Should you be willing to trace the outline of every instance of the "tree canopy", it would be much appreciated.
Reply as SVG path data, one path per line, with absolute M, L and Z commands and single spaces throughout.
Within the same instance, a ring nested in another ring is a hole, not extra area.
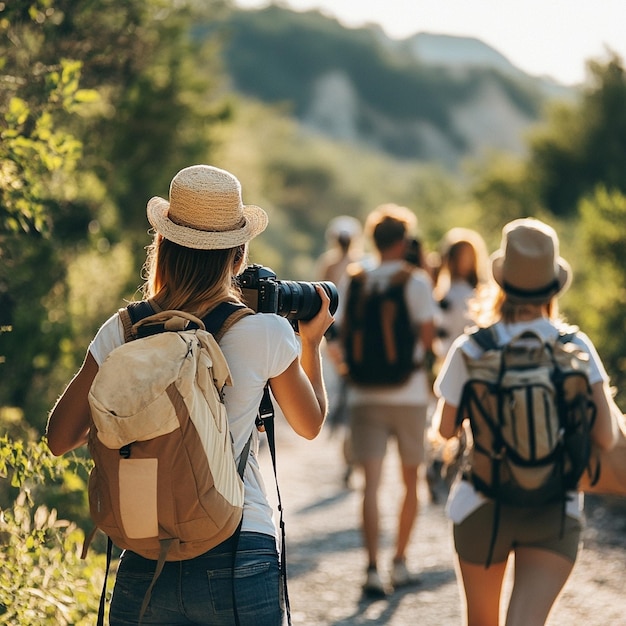
M 75 341 L 86 345 L 82 330 L 93 331 L 92 322 L 80 324 L 85 308 L 70 301 L 69 276 L 76 263 L 109 251 L 115 260 L 126 259 L 122 267 L 104 262 L 93 265 L 92 288 L 105 282 L 117 290 L 117 296 L 130 295 L 137 287 L 130 271 L 140 264 L 146 240 L 145 203 L 155 192 L 167 194 L 167 180 L 185 164 L 209 159 L 213 143 L 212 128 L 225 122 L 230 116 L 230 104 L 221 94 L 220 62 L 211 39 L 199 41 L 190 34 L 193 21 L 224 10 L 223 2 L 191 2 L 87 0 L 43 0 L 26 3 L 5 3 L 0 10 L 0 47 L 2 66 L 0 101 L 0 298 L 3 326 L 13 330 L 2 335 L 2 355 L 11 361 L 0 380 L 0 405 L 17 406 L 40 415 L 33 419 L 41 429 L 46 417 L 41 407 L 51 399 L 39 393 L 49 383 L 45 380 L 60 362 L 75 361 Z M 78 321 L 72 321 L 67 312 L 77 313 Z

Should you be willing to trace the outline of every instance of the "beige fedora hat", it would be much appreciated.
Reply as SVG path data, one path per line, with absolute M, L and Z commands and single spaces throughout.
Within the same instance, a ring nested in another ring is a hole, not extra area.
M 559 254 L 559 244 L 557 235 L 553 228 L 535 218 L 523 218 L 511 222 L 503 228 L 501 248 L 492 255 L 492 271 L 494 279 L 513 301 L 533 303 L 546 302 L 552 297 L 568 288 L 571 281 L 571 267 Z
M 159 197 L 152 197 L 147 204 L 148 220 L 155 230 L 165 238 L 184 247 L 199 249 L 223 249 L 232 248 L 247 242 L 265 230 L 268 222 L 267 213 L 257 205 L 243 205 L 240 181 L 233 175 L 222 169 L 207 165 L 194 165 L 179 171 L 171 181 L 169 192 L 169 201 Z

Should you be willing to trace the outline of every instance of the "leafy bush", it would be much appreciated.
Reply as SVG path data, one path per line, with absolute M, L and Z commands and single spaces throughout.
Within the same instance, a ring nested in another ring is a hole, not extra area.
M 45 484 L 81 467 L 85 469 L 87 462 L 75 456 L 56 458 L 50 453 L 45 442 L 26 442 L 3 436 L 0 440 L 0 474 L 18 493 L 10 507 L 0 510 L 0 535 L 3 547 L 0 556 L 0 624 L 10 624 L 14 626 L 30 626 L 34 624 L 45 624 L 85 626 L 94 623 L 105 572 L 105 556 L 91 551 L 88 559 L 82 560 L 81 555 L 84 533 L 72 522 L 58 518 L 57 511 L 39 503 Z

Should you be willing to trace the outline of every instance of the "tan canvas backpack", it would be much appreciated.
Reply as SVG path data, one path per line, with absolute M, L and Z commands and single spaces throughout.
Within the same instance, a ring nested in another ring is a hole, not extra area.
M 166 561 L 186 560 L 200 555 L 233 535 L 241 523 L 244 498 L 243 475 L 251 441 L 251 435 L 237 466 L 223 396 L 223 386 L 232 384 L 229 368 L 215 337 L 205 329 L 204 322 L 184 311 L 163 311 L 139 320 L 131 329 L 134 339 L 113 350 L 100 367 L 89 392 L 89 402 L 93 424 L 88 441 L 94 465 L 89 482 L 90 513 L 94 522 L 117 546 L 158 561 L 153 584 Z M 231 303 L 224 303 L 216 308 L 218 338 L 233 322 L 253 311 Z M 128 309 L 121 309 L 120 315 L 127 320 Z M 147 593 L 142 612 L 150 601 Z

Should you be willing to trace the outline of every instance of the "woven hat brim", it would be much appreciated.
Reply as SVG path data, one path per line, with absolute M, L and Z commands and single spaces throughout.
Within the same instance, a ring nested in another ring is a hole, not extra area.
M 559 271 L 557 278 L 557 287 L 550 293 L 549 297 L 565 292 L 570 286 L 572 275 L 571 267 L 567 261 L 560 256 L 557 260 Z M 500 287 L 506 291 L 503 274 L 503 269 L 505 254 L 503 250 L 498 250 L 491 256 L 492 264 L 492 274 L 495 281 Z M 545 297 L 538 298 L 533 296 L 525 297 L 517 293 L 514 298 L 519 301 L 530 302 L 528 303 L 546 301 Z
M 177 224 L 168 218 L 170 202 L 160 197 L 152 197 L 147 204 L 147 217 L 153 228 L 166 239 L 185 247 L 197 249 L 226 249 L 235 247 L 246 243 L 264 231 L 268 223 L 268 215 L 263 209 L 255 205 L 243 205 L 244 225 L 240 228 L 228 231 L 205 231 Z

